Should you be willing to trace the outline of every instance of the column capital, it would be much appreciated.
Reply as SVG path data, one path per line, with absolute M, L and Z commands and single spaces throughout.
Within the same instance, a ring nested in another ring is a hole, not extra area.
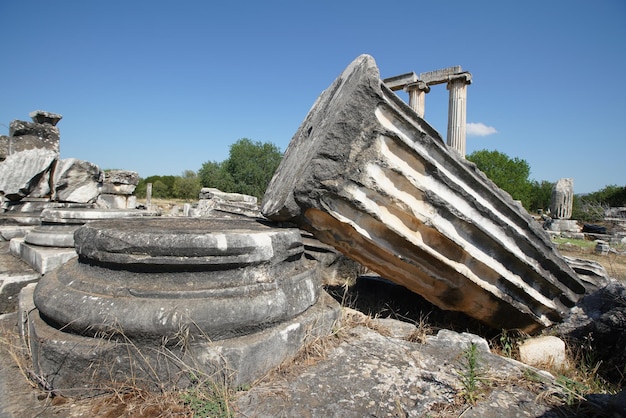
M 463 72 L 463 73 L 456 74 L 448 76 L 447 79 L 448 83 L 447 86 L 448 90 L 451 84 L 462 83 L 467 84 L 465 85 L 471 84 L 472 80 L 472 76 L 471 73 L 467 72 Z
M 422 92 L 428 93 L 430 92 L 430 88 L 424 81 L 418 80 L 418 81 L 406 84 L 404 87 L 404 92 L 409 92 L 415 90 L 424 91 Z

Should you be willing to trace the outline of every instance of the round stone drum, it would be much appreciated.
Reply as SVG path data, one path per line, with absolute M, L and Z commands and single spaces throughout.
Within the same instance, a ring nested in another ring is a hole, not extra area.
M 119 333 L 133 339 L 166 339 L 182 333 L 207 337 L 214 341 L 248 334 L 295 317 L 317 302 L 321 286 L 317 270 L 305 266 L 304 250 L 299 231 L 293 228 L 278 228 L 256 220 L 169 218 L 95 220 L 77 230 L 74 237 L 78 258 L 43 277 L 35 291 L 34 300 L 43 320 L 65 332 L 91 336 Z

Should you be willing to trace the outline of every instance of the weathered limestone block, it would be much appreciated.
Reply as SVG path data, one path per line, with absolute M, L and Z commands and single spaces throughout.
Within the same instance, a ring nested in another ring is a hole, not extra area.
M 372 57 L 364 55 L 357 58 L 317 100 L 292 140 L 267 190 L 261 208 L 264 216 L 277 221 L 291 221 L 312 232 L 316 237 L 385 277 L 412 290 L 443 309 L 461 311 L 494 327 L 516 328 L 533 331 L 559 321 L 585 290 L 575 273 L 559 256 L 548 236 L 520 205 L 486 178 L 475 166 L 449 151 L 436 131 L 420 118 L 380 80 L 378 70 Z
M 54 189 L 53 200 L 61 202 L 90 203 L 94 202 L 97 198 L 99 193 L 99 186 L 102 180 L 102 172 L 98 166 L 89 162 L 72 158 L 59 160 L 55 168 L 53 178 Z
M 235 193 L 222 192 L 221 190 L 214 188 L 203 188 L 200 190 L 199 197 L 201 199 L 209 199 L 218 198 L 225 201 L 234 202 L 242 202 L 255 205 L 257 204 L 257 197 L 243 194 Z
M 21 199 L 26 196 L 37 197 L 45 197 L 46 193 L 50 194 L 50 190 L 47 186 L 51 168 L 57 157 L 57 153 L 51 150 L 41 149 L 30 149 L 9 155 L 5 160 L 0 163 L 0 193 L 6 198 L 13 201 Z
M 216 372 L 234 384 L 249 383 L 297 352 L 306 340 L 329 332 L 339 313 L 338 304 L 322 293 L 318 270 L 306 265 L 299 229 L 279 228 L 251 220 L 172 218 L 147 218 L 98 221 L 90 222 L 75 232 L 75 246 L 79 257 L 46 274 L 35 290 L 34 301 L 37 310 L 31 317 L 32 348 L 37 354 L 38 373 L 44 374 L 55 389 L 92 388 L 111 379 L 143 378 L 163 384 L 174 384 L 185 379 L 189 366 L 210 376 Z
M 9 243 L 5 241 L 0 243 L 0 314 L 16 311 L 18 299 L 18 295 L 21 289 L 30 283 L 36 282 L 41 276 L 29 268 L 24 262 L 10 254 L 9 249 Z
M 201 217 L 205 216 L 218 217 L 230 214 L 241 215 L 251 217 L 260 217 L 260 212 L 257 202 L 257 198 L 253 196 L 235 193 L 227 193 L 214 188 L 202 188 L 199 194 L 199 202 L 193 214 Z
M 124 170 L 110 170 L 104 172 L 101 190 L 101 193 L 107 194 L 126 195 L 131 195 L 134 191 L 139 181 L 139 176 L 137 172 Z
M 115 209 L 133 209 L 137 207 L 137 201 L 136 196 L 125 194 L 103 194 L 105 193 L 99 195 L 96 204 L 97 207 Z
M 533 366 L 542 367 L 552 367 L 558 370 L 568 366 L 564 341 L 557 337 L 553 336 L 541 336 L 525 340 L 519 347 L 520 359 L 523 363 Z

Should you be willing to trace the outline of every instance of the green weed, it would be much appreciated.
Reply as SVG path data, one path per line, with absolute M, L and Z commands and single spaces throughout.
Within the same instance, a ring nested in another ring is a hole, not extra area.
M 478 401 L 482 393 L 482 384 L 484 377 L 480 365 L 480 356 L 477 347 L 473 342 L 462 352 L 462 359 L 461 368 L 458 372 L 463 389 L 463 397 L 468 404 L 473 405 Z

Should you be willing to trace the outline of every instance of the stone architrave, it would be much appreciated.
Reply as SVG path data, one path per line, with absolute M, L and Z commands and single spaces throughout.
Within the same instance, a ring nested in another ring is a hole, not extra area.
M 91 203 L 96 200 L 100 192 L 99 187 L 102 180 L 102 172 L 98 166 L 89 162 L 72 158 L 59 160 L 54 170 L 53 181 L 54 190 L 53 195 L 53 200 L 60 202 Z
M 414 112 L 381 81 L 373 57 L 364 55 L 357 58 L 317 100 L 292 140 L 267 190 L 261 206 L 262 213 L 271 220 L 292 222 L 311 232 L 319 239 L 388 279 L 404 286 L 444 309 L 461 311 L 496 328 L 517 328 L 532 332 L 560 320 L 586 291 L 576 274 L 557 253 L 548 235 L 517 202 L 487 179 L 476 167 L 445 146 L 439 134 Z
M 551 216 L 556 219 L 562 219 L 566 220 L 571 218 L 572 213 L 574 192 L 573 185 L 573 178 L 562 178 L 556 182 L 552 189 L 551 204 Z
M 0 193 L 6 198 L 13 201 L 20 200 L 26 196 L 37 197 L 45 197 L 50 194 L 50 190 L 48 186 L 50 173 L 53 164 L 56 160 L 58 154 L 54 151 L 46 149 L 30 149 L 9 155 L 4 161 L 0 162 Z M 36 189 L 37 192 L 33 194 Z

